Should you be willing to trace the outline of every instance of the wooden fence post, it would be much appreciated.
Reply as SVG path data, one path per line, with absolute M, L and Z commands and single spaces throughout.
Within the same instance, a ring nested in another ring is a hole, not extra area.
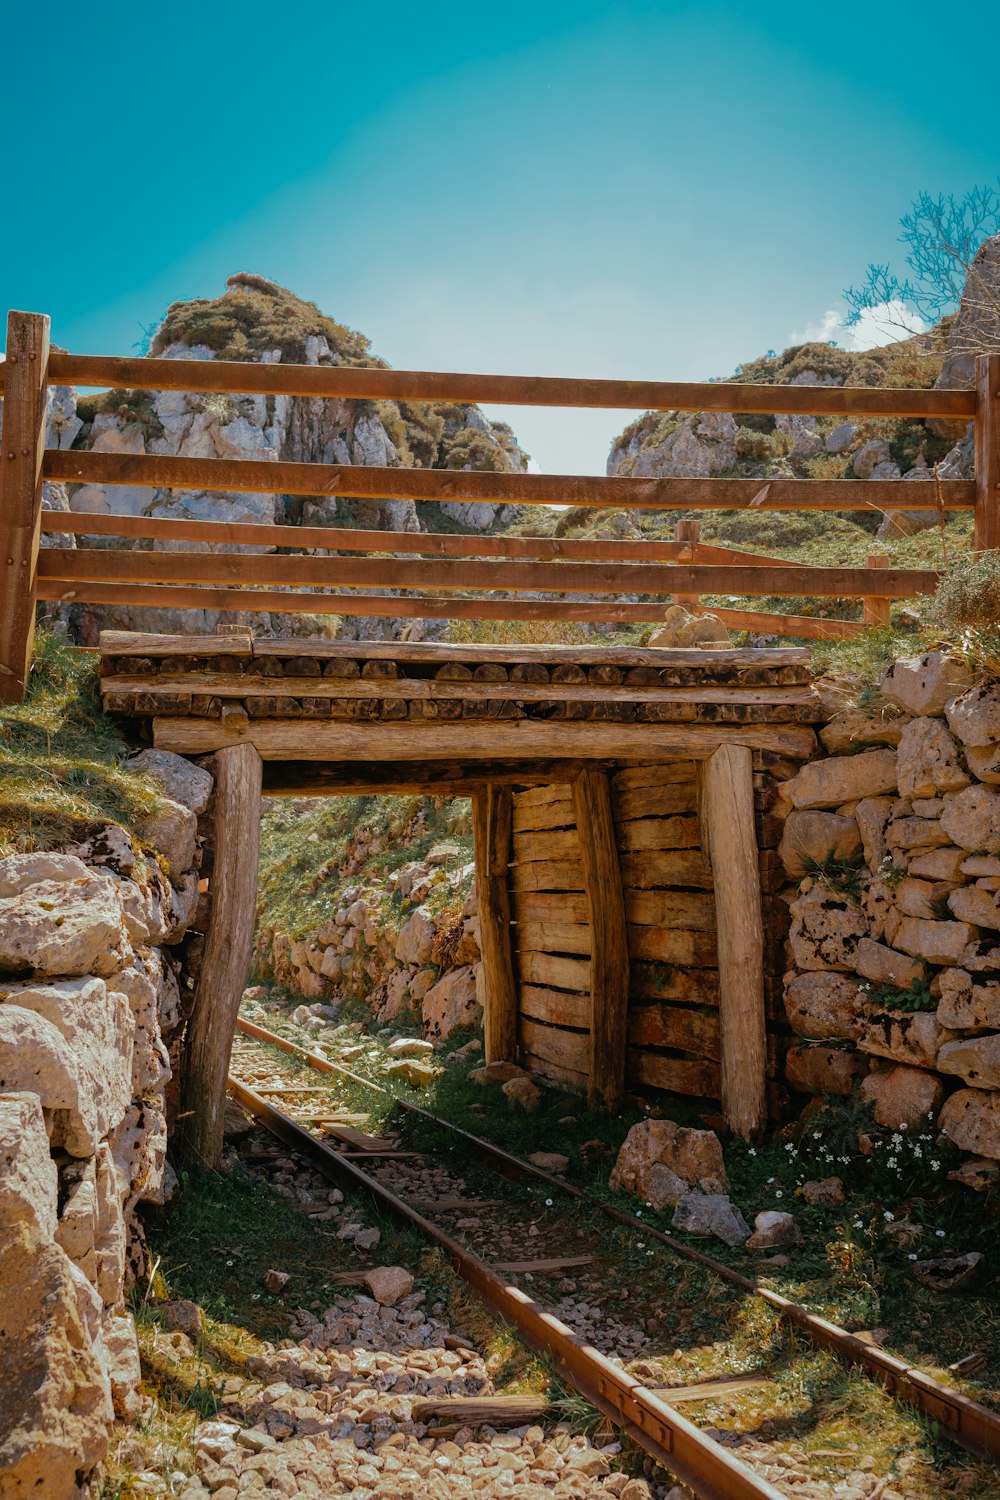
M 867 627 L 887 627 L 890 623 L 891 599 L 874 595 L 863 597 L 863 624 Z M 887 553 L 873 549 L 868 554 L 866 561 L 866 568 L 876 570 L 888 569 L 890 560 Z
M 975 553 L 1000 548 L 1000 354 L 977 355 L 976 364 L 975 468 L 976 495 L 973 547 Z
M 480 952 L 482 956 L 482 989 L 485 1062 L 514 1061 L 518 1051 L 518 992 L 513 967 L 508 866 L 511 855 L 513 808 L 513 795 L 511 787 L 491 783 L 473 793 L 473 823 Z
M 13 311 L 8 314 L 0 480 L 0 702 L 17 702 L 23 697 L 30 665 L 34 630 L 36 573 L 39 543 L 42 483 L 41 475 L 45 438 L 50 319 L 44 315 Z
M 695 548 L 700 539 L 701 524 L 698 519 L 677 520 L 674 527 L 674 541 L 691 544 L 690 562 L 696 562 L 696 553 Z M 673 594 L 673 603 L 691 609 L 700 607 L 700 597 L 696 594 Z
M 624 898 L 615 834 L 609 776 L 600 770 L 584 770 L 573 783 L 573 801 L 591 929 L 591 1051 L 588 1086 L 588 1107 L 611 1112 L 620 1106 L 624 1092 L 629 992 L 629 963 Z
M 700 819 L 703 847 L 711 863 L 715 893 L 720 991 L 721 1087 L 723 1113 L 732 1132 L 747 1140 L 761 1135 L 766 1123 L 766 1045 L 763 929 L 759 867 L 754 814 L 752 752 L 745 746 L 723 745 L 702 764 L 700 791 Z
M 239 744 L 219 750 L 215 756 L 214 823 L 214 861 L 210 882 L 211 908 L 203 965 L 183 1055 L 181 1155 L 186 1165 L 198 1170 L 217 1168 L 221 1162 L 227 1075 L 234 1029 L 251 956 L 257 897 L 262 761 L 253 745 Z

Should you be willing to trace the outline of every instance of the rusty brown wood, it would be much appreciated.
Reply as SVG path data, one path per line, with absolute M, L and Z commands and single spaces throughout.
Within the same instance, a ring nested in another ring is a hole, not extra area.
M 975 469 L 976 473 L 976 505 L 973 544 L 975 552 L 1000 548 L 1000 354 L 977 355 L 976 365 Z
M 77 355 L 61 351 L 53 356 L 52 379 L 62 384 L 127 387 L 157 390 L 212 391 L 358 399 L 592 407 L 640 411 L 647 409 L 802 414 L 859 414 L 901 417 L 972 418 L 975 408 L 972 393 L 960 390 L 908 389 L 642 381 L 394 370 L 356 366 L 340 367 L 224 361 L 198 361 Z
M 66 482 L 208 490 L 301 494 L 426 501 L 461 500 L 507 503 L 650 509 L 743 509 L 766 489 L 760 510 L 914 509 L 916 502 L 912 483 L 902 481 L 768 479 L 714 478 L 705 479 L 575 476 L 477 471 L 234 460 L 46 449 L 43 472 L 46 478 Z M 971 481 L 944 480 L 939 487 L 947 509 L 975 509 L 975 486 Z
M 0 463 L 0 702 L 16 702 L 23 696 L 31 661 L 35 614 L 35 593 L 41 507 L 41 472 L 45 433 L 45 399 L 49 345 L 49 318 L 42 315 L 12 310 L 7 319 L 6 378 Z

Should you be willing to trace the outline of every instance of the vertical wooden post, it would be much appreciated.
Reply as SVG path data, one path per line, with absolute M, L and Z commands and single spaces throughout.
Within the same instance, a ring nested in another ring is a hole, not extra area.
M 222 1154 L 226 1083 L 235 1022 L 246 981 L 251 954 L 257 899 L 262 762 L 255 747 L 243 743 L 217 751 L 214 811 L 214 861 L 210 883 L 211 907 L 202 972 L 188 1029 L 183 1060 L 181 1156 L 187 1165 L 196 1169 L 218 1168 Z
M 867 627 L 887 627 L 890 623 L 891 599 L 872 595 L 863 597 L 863 624 Z M 888 554 L 881 551 L 874 550 L 869 552 L 866 561 L 866 568 L 876 570 L 888 569 L 890 560 Z
M 484 1050 L 486 1063 L 515 1060 L 518 1049 L 518 992 L 513 968 L 508 867 L 511 855 L 513 807 L 512 788 L 491 783 L 473 793 L 473 823 L 480 952 L 482 956 Z
M 766 1125 L 766 1049 L 763 922 L 753 794 L 752 757 L 749 747 L 725 744 L 702 764 L 700 791 L 701 832 L 704 850 L 711 862 L 715 895 L 720 987 L 721 1084 L 723 1113 L 732 1132 L 745 1139 L 754 1139 Z
M 624 898 L 614 827 L 609 776 L 600 770 L 586 770 L 573 782 L 573 801 L 591 929 L 591 1051 L 588 1090 L 589 1108 L 610 1111 L 620 1107 L 624 1090 L 628 1022 L 629 964 Z
M 678 520 L 674 527 L 674 541 L 690 544 L 689 555 L 684 561 L 695 562 L 695 545 L 699 542 L 701 529 L 700 520 L 696 519 Z M 689 608 L 698 608 L 700 604 L 700 596 L 688 594 L 675 594 L 672 596 L 674 604 Z
M 0 702 L 17 702 L 23 697 L 31 660 L 35 613 L 36 566 L 39 545 L 50 321 L 45 315 L 13 311 L 8 314 L 0 480 Z
M 976 364 L 975 470 L 976 494 L 973 546 L 975 553 L 1000 548 L 1000 354 L 977 355 Z

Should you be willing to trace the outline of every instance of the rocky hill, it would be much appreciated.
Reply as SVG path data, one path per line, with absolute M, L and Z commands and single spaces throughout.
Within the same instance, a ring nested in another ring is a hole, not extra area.
M 49 445 L 116 452 L 341 464 L 519 471 L 528 463 L 509 426 L 489 422 L 476 406 L 117 390 L 81 398 L 63 387 L 52 394 Z M 262 276 L 244 273 L 230 277 L 222 297 L 173 303 L 152 340 L 150 355 L 172 359 L 211 359 L 384 367 L 363 335 L 335 322 L 316 307 Z M 393 531 L 496 529 L 518 518 L 516 507 L 455 501 L 416 507 L 412 501 L 366 501 L 344 494 L 312 499 L 282 494 L 214 493 L 89 484 L 80 486 L 47 486 L 47 505 L 75 511 L 336 527 L 355 524 Z M 72 611 L 73 632 L 88 643 L 106 626 L 197 632 L 218 624 L 217 611 L 117 610 L 79 606 Z M 281 627 L 317 635 L 337 629 L 337 620 L 289 617 Z M 387 627 L 384 620 L 340 621 L 340 635 L 380 636 Z M 251 616 L 251 622 L 268 629 L 271 622 Z

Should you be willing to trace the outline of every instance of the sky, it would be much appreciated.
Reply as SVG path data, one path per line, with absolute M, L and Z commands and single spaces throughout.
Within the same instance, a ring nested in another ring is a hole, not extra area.
M 193 0 L 108 11 L 60 1 L 8 9 L 3 25 L 8 149 L 5 153 L 6 232 L 0 236 L 0 289 L 7 306 L 50 313 L 54 341 L 77 352 L 126 354 L 172 300 L 218 296 L 235 270 L 263 272 L 370 337 L 374 350 L 397 368 L 693 380 L 729 375 L 739 363 L 808 336 L 849 340 L 841 325 L 843 287 L 862 280 L 867 262 L 899 259 L 898 220 L 919 190 L 961 192 L 1000 173 L 995 110 L 1000 7 L 967 0 L 952 22 L 939 4 L 863 3 L 610 4 L 603 0 L 361 4 Z M 499 408 L 543 472 L 603 472 L 610 442 L 631 414 Z

